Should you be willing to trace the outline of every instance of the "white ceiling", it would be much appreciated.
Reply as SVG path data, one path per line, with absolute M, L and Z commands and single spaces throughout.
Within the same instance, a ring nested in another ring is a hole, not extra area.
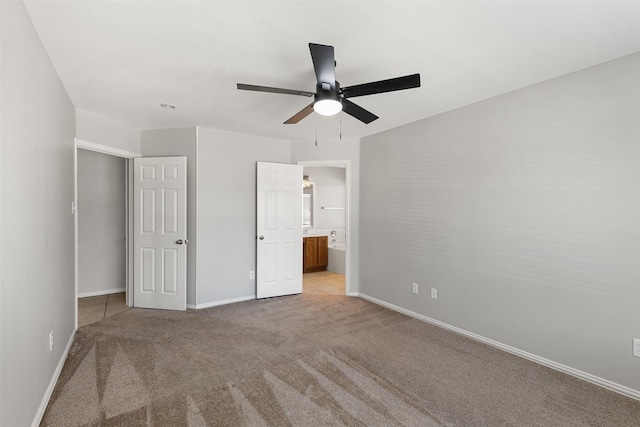
M 343 137 L 362 137 L 603 62 L 640 51 L 640 1 L 510 1 L 278 1 L 51 1 L 24 1 L 33 23 L 75 107 L 122 122 L 140 130 L 175 127 L 198 126 L 292 140 L 314 138 L 317 126 L 318 136 L 338 137 L 341 124 Z M 307 43 L 312 42 L 335 46 L 337 80 L 345 86 L 421 72 L 422 88 L 351 99 L 381 118 L 367 126 L 347 115 L 326 118 L 313 114 L 294 126 L 281 123 L 308 104 L 311 98 L 236 90 L 236 82 L 315 91 L 315 77 Z M 176 110 L 161 109 L 160 103 L 176 104 Z

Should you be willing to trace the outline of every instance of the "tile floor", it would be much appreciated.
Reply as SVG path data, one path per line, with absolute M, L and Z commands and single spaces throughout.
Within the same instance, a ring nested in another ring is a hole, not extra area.
M 82 298 L 78 299 L 78 327 L 85 326 L 99 321 L 128 309 L 125 298 L 125 293 L 118 293 L 106 295 Z M 303 292 L 308 293 L 334 295 L 344 295 L 345 291 L 345 280 L 344 275 L 327 271 L 320 271 L 322 272 L 307 273 L 303 275 Z
M 78 299 L 78 327 L 85 326 L 99 321 L 107 317 L 109 317 L 128 309 L 125 300 L 125 293 L 113 294 L 81 298 Z
M 345 277 L 344 275 L 327 271 L 321 271 L 317 272 L 303 274 L 303 293 L 325 294 L 334 295 L 345 295 Z

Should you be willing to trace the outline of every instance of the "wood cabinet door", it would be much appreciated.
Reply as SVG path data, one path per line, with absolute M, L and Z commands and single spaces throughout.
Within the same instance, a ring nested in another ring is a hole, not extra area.
M 328 263 L 328 236 L 318 236 L 316 237 L 305 237 L 303 240 L 303 273 L 322 271 L 326 270 Z
M 304 263 L 305 271 L 315 268 L 317 265 L 317 253 L 318 243 L 317 238 L 313 237 L 308 237 L 304 239 L 305 245 Z
M 321 236 L 317 238 L 317 266 L 326 268 L 328 264 L 328 236 Z
M 307 266 L 307 254 L 308 238 L 304 237 L 303 240 L 303 273 L 306 272 Z

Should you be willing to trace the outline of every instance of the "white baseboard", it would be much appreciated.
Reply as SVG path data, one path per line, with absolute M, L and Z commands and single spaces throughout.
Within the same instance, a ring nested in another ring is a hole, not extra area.
M 207 303 L 199 304 L 193 305 L 195 304 L 188 304 L 187 307 L 189 309 L 204 309 L 224 305 L 256 299 L 256 295 L 249 295 L 247 296 L 241 297 L 223 300 L 215 301 Z
M 365 294 L 360 293 L 359 297 L 374 303 L 415 318 L 435 325 L 483 343 L 531 361 L 578 378 L 632 398 L 640 401 L 640 391 L 619 384 L 593 375 L 533 354 L 510 346 L 459 328 L 426 316 L 425 316 Z
M 76 330 L 74 329 L 69 339 L 65 349 L 51 379 L 48 387 L 42 400 L 31 427 L 37 427 L 40 425 L 50 399 L 60 375 L 70 350 L 70 348 L 73 343 L 76 334 Z
M 126 291 L 126 287 L 122 287 L 120 288 L 116 288 L 91 292 L 85 292 L 81 293 L 79 291 L 77 297 L 80 298 L 105 295 L 118 293 L 122 293 Z

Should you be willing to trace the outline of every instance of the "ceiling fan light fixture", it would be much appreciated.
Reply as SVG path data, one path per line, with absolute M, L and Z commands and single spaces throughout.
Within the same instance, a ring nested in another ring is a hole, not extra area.
M 332 116 L 338 114 L 342 109 L 342 105 L 338 91 L 325 90 L 321 90 L 320 84 L 317 91 L 313 108 L 314 108 L 314 111 L 321 115 L 326 116 Z
M 315 101 L 313 109 L 319 114 L 325 116 L 332 116 L 338 114 L 342 109 L 342 105 L 339 101 L 330 99 L 324 99 L 326 100 Z

